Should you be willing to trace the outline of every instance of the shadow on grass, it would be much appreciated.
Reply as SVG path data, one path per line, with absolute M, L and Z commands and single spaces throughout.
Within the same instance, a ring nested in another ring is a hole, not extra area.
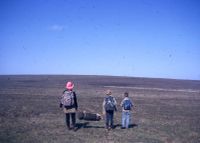
M 136 124 L 130 124 L 129 127 L 130 128 L 138 127 L 138 125 Z
M 93 126 L 89 125 L 89 122 L 85 122 L 83 123 L 76 123 L 76 131 L 82 128 L 104 128 L 104 126 Z
M 94 126 L 89 125 L 89 122 L 85 122 L 83 123 L 76 123 L 76 130 L 74 131 L 77 131 L 82 128 L 106 128 L 103 126 L 96 126 L 92 125 Z M 129 128 L 134 128 L 139 126 L 136 124 L 131 124 L 130 123 Z M 114 129 L 119 127 L 120 128 L 123 126 L 120 124 L 116 124 L 115 126 L 114 124 Z
M 131 124 L 130 123 L 129 128 L 134 128 L 139 126 L 136 124 Z M 114 124 L 114 129 L 120 127 L 121 129 L 122 125 L 120 124 L 116 124 L 115 126 Z

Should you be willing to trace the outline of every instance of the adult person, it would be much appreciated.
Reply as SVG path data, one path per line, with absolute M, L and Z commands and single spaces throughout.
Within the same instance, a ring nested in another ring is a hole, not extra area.
M 70 81 L 66 83 L 66 88 L 63 92 L 63 93 L 60 103 L 60 108 L 63 108 L 63 110 L 66 115 L 66 123 L 68 130 L 72 130 L 71 129 L 75 130 L 76 122 L 76 112 L 78 108 L 78 105 L 75 91 L 73 91 L 74 86 L 73 82 Z M 72 124 L 70 124 L 70 117 L 72 121 Z

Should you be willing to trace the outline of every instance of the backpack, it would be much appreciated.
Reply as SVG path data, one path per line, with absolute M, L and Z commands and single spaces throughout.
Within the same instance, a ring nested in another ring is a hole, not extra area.
M 61 101 L 61 103 L 65 106 L 69 107 L 74 105 L 74 92 L 70 91 L 65 91 L 62 96 Z
M 113 97 L 109 96 L 110 97 L 106 97 L 105 100 L 105 110 L 108 111 L 114 111 L 115 109 L 115 105 Z
M 129 100 L 124 100 L 123 106 L 124 108 L 124 110 L 131 110 L 132 104 L 130 100 L 128 99 Z

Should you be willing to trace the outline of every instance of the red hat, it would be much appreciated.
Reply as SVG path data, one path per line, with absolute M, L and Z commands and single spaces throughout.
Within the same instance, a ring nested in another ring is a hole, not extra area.
M 70 81 L 68 83 L 67 81 L 66 87 L 68 90 L 72 90 L 74 88 L 74 84 Z

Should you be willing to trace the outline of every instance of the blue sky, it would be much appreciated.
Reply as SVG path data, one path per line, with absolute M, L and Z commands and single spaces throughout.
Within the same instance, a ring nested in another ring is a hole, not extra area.
M 98 75 L 113 75 L 122 76 L 145 77 L 172 78 L 181 79 L 191 79 L 200 80 L 200 1 L 198 0 L 0 0 L 0 7 L 0 74 L 65 74 Z

